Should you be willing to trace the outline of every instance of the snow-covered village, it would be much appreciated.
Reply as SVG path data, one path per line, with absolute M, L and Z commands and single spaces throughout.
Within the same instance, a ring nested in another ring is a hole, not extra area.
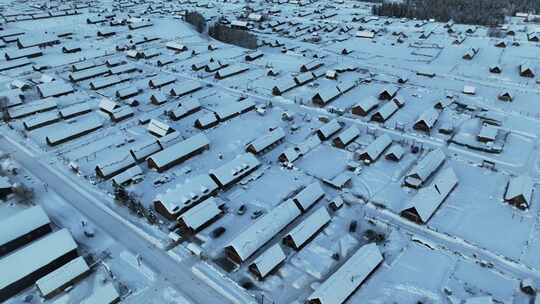
M 16 0 L 0 0 L 0 302 L 8 304 L 35 303 L 68 304 L 359 304 L 540 304 L 540 103 L 540 18 L 531 7 L 521 6 L 475 23 L 464 17 L 397 15 L 398 8 L 411 2 L 336 0 Z

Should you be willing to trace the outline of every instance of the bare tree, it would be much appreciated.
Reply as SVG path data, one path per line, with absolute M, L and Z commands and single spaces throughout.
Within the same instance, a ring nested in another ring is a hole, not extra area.
M 6 97 L 5 96 L 1 96 L 0 99 L 0 114 L 3 121 L 6 122 L 9 120 L 9 116 L 7 111 L 8 107 L 8 101 Z

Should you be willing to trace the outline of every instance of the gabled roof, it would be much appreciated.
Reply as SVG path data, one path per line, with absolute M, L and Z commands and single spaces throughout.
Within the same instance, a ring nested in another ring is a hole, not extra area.
M 190 231 L 193 233 L 197 231 L 204 226 L 213 219 L 222 213 L 218 206 L 217 201 L 212 197 L 210 197 L 185 212 L 180 216 L 178 220 L 181 227 Z
M 317 130 L 317 134 L 321 140 L 325 140 L 328 139 L 333 135 L 337 133 L 338 131 L 342 129 L 342 125 L 341 124 L 338 120 L 335 119 L 323 125 Z
M 405 151 L 404 150 L 402 146 L 398 144 L 393 144 L 387 152 L 385 156 L 385 158 L 390 160 L 399 161 L 403 156 Z
M 429 108 L 423 112 L 417 120 L 414 125 L 414 129 L 427 131 L 428 132 L 433 128 L 440 115 L 440 111 L 435 108 Z
M 239 263 L 245 260 L 251 256 L 261 247 L 275 236 L 280 231 L 284 228 L 300 215 L 300 211 L 292 200 L 287 200 L 271 210 L 257 221 L 238 234 L 235 238 L 226 245 L 225 250 L 229 257 Z
M 399 110 L 399 106 L 394 102 L 393 101 L 389 101 L 381 107 L 372 115 L 371 120 L 381 122 L 383 122 L 390 118 L 393 114 Z
M 514 177 L 509 180 L 506 192 L 504 198 L 506 201 L 510 201 L 519 197 L 521 197 L 521 199 L 525 204 L 530 205 L 532 199 L 532 195 L 534 183 L 532 179 L 528 176 L 524 175 L 519 175 L 521 176 Z
M 381 154 L 392 144 L 392 140 L 387 134 L 383 134 L 376 139 L 363 150 L 358 156 L 360 160 L 372 162 L 378 159 Z
M 371 243 L 361 247 L 336 271 L 327 279 L 307 298 L 307 303 L 312 304 L 329 304 L 344 303 L 347 298 L 360 286 L 383 260 L 383 257 L 375 243 Z
M 249 143 L 246 148 L 246 151 L 251 152 L 256 154 L 261 152 L 277 142 L 281 140 L 285 137 L 285 132 L 283 128 L 279 127 L 272 130 L 266 134 Z
M 278 242 L 276 243 L 255 259 L 255 261 L 248 268 L 257 275 L 259 279 L 263 279 L 272 271 L 282 262 L 286 259 L 286 256 Z
M 221 187 L 226 187 L 237 181 L 254 170 L 260 166 L 260 162 L 253 154 L 249 153 L 245 153 L 239 155 L 235 158 L 221 166 L 217 168 L 210 171 L 210 175 L 215 182 Z
M 324 197 L 325 193 L 318 181 L 316 181 L 305 187 L 300 193 L 299 193 L 294 197 L 292 199 L 296 204 L 300 210 L 305 211 L 311 207 L 312 205 L 323 197 Z
M 368 98 L 364 98 L 359 102 L 353 106 L 352 111 L 353 114 L 365 116 L 366 115 L 379 104 L 379 102 L 377 98 L 373 97 L 366 97 Z
M 195 154 L 199 153 L 208 148 L 210 143 L 208 138 L 203 133 L 199 133 L 185 140 L 175 144 L 155 154 L 148 158 L 148 166 L 155 168 L 160 172 L 186 160 Z
M 346 146 L 350 143 L 360 135 L 360 133 L 359 129 L 355 126 L 352 126 L 340 133 L 333 141 L 334 145 L 342 148 Z
M 412 168 L 406 175 L 404 180 L 406 185 L 413 187 L 419 187 L 442 165 L 446 158 L 446 156 L 442 149 L 437 149 L 431 151 Z
M 407 205 L 404 207 L 400 213 L 401 215 L 419 223 L 427 223 L 428 221 L 453 189 L 454 189 L 458 182 L 457 176 L 452 168 L 448 167 L 439 173 L 432 184 L 428 187 L 420 189 Z
M 300 223 L 293 228 L 285 237 L 283 241 L 288 245 L 297 250 L 298 250 L 303 246 L 325 225 L 330 222 L 331 218 L 325 206 L 319 208 L 314 212 L 307 217 Z
M 218 186 L 208 174 L 201 174 L 181 183 L 176 184 L 173 188 L 168 189 L 165 193 L 159 193 L 153 201 L 156 210 L 166 217 L 169 218 L 173 218 L 180 213 L 212 195 L 218 188 Z

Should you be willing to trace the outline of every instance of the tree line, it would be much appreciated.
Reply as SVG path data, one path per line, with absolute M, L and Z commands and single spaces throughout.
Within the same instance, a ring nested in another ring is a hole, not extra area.
M 379 5 L 373 6 L 373 15 L 386 16 L 399 18 L 434 19 L 441 22 L 445 22 L 452 20 L 457 23 L 468 24 L 474 24 L 492 26 L 500 24 L 504 22 L 504 17 L 514 15 L 518 12 L 529 12 L 533 13 L 540 12 L 540 1 L 536 0 L 433 0 L 405 0 L 402 2 L 386 2 Z
M 208 35 L 213 38 L 222 42 L 236 45 L 244 48 L 255 49 L 257 46 L 257 39 L 255 35 L 246 30 L 232 28 L 223 24 L 225 23 L 225 18 L 220 18 L 208 27 L 206 20 L 203 15 L 195 11 L 191 11 L 186 14 L 184 18 L 185 21 L 193 26 L 199 33 L 203 33 L 207 30 Z

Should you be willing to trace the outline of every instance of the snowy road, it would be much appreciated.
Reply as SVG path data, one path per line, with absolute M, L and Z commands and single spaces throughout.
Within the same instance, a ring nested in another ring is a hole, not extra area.
M 37 157 L 32 156 L 28 151 L 8 141 L 4 136 L 0 135 L 0 147 L 10 147 L 13 152 L 12 157 L 28 170 L 33 175 L 48 184 L 49 188 L 53 190 L 61 197 L 113 238 L 135 254 L 140 254 L 144 262 L 163 279 L 170 282 L 176 288 L 192 303 L 231 303 L 191 272 L 191 265 L 183 265 L 172 258 L 163 250 L 156 247 L 150 242 L 127 226 L 119 219 L 113 216 L 95 203 L 95 197 L 76 186 L 70 179 L 56 172 Z M 248 303 L 243 299 L 239 299 L 234 303 Z

